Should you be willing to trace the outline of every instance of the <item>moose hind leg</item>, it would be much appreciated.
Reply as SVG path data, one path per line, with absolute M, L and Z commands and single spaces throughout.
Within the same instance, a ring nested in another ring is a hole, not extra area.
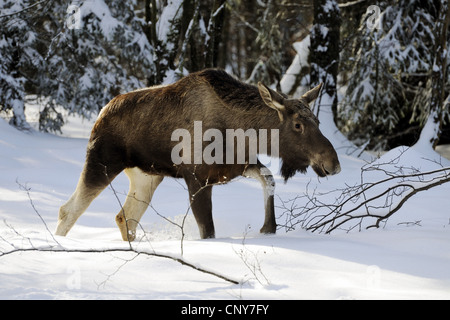
M 116 221 L 124 241 L 133 241 L 136 236 L 136 230 L 140 220 L 150 203 L 156 189 L 163 179 L 163 176 L 154 175 L 150 175 L 143 172 L 139 168 L 135 167 L 136 168 L 129 168 L 124 170 L 129 179 L 130 183 L 129 191 L 124 205 L 116 217 Z
M 122 165 L 120 163 L 116 163 L 105 165 L 101 156 L 101 152 L 96 149 L 90 148 L 87 153 L 85 165 L 79 179 L 76 190 L 68 201 L 60 208 L 59 213 L 57 229 L 55 234 L 65 236 L 75 223 L 77 219 L 81 216 L 91 203 L 114 179 L 123 169 Z
M 62 236 L 66 236 L 77 220 L 85 211 L 91 203 L 104 189 L 108 184 L 100 185 L 93 187 L 88 185 L 85 180 L 85 170 L 80 178 L 76 189 L 69 200 L 62 206 L 61 206 L 59 211 L 57 228 L 55 234 Z

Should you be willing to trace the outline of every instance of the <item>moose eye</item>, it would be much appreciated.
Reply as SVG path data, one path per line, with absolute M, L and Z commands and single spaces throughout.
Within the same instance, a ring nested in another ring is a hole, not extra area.
M 301 123 L 295 123 L 294 125 L 295 131 L 297 131 L 301 133 L 303 132 L 303 127 Z

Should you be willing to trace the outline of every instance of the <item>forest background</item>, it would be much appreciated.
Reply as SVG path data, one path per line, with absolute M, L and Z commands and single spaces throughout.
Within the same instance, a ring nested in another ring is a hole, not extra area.
M 427 123 L 434 129 L 427 139 L 434 148 L 439 143 L 450 143 L 449 109 L 450 97 L 450 55 L 447 49 L 450 39 L 448 29 L 450 17 L 448 0 L 391 0 L 381 1 L 359 0 L 295 0 L 138 0 L 130 1 L 108 0 L 67 1 L 55 0 L 31 1 L 0 0 L 0 115 L 22 131 L 30 127 L 24 114 L 28 101 L 39 105 L 39 129 L 46 132 L 60 132 L 66 122 L 62 110 L 88 118 L 95 117 L 104 105 L 116 95 L 138 88 L 172 82 L 189 73 L 210 67 L 220 67 L 249 83 L 261 81 L 289 95 L 297 96 L 320 82 L 325 82 L 323 94 L 329 96 L 314 107 L 316 112 L 328 107 L 339 130 L 355 144 L 371 150 L 386 150 L 401 145 L 413 145 Z M 281 79 L 288 74 L 291 80 L 284 86 Z

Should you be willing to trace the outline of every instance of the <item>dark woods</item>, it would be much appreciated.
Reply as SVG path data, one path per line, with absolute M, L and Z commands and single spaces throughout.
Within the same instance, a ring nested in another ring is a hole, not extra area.
M 96 117 L 100 109 L 115 96 L 142 87 L 175 82 L 183 75 L 211 67 L 220 67 L 244 81 L 254 84 L 261 81 L 286 94 L 299 96 L 319 83 L 324 81 L 324 92 L 331 97 L 332 111 L 337 127 L 356 144 L 366 144 L 369 149 L 387 149 L 400 145 L 413 145 L 430 116 L 439 130 L 432 144 L 448 142 L 449 53 L 442 49 L 448 46 L 448 1 L 398 0 L 375 1 L 319 0 L 310 1 L 270 0 L 201 0 L 75 1 L 45 0 L 36 2 L 27 0 L 1 2 L 0 15 L 0 115 L 20 129 L 30 129 L 30 123 L 25 114 L 27 104 L 40 105 L 38 124 L 39 130 L 53 132 L 62 130 L 67 113 L 78 114 L 85 118 Z M 301 66 L 295 58 L 298 47 L 303 48 Z M 324 105 L 323 100 L 316 108 L 316 115 Z M 287 76 L 292 77 L 288 84 L 281 79 Z

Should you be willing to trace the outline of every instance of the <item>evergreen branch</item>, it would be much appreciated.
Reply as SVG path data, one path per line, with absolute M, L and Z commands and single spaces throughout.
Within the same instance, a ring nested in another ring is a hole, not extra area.
M 0 16 L 0 19 L 7 17 L 8 17 L 19 14 L 39 5 L 47 2 L 52 0 L 43 0 L 24 8 L 21 10 L 14 12 L 6 14 Z

